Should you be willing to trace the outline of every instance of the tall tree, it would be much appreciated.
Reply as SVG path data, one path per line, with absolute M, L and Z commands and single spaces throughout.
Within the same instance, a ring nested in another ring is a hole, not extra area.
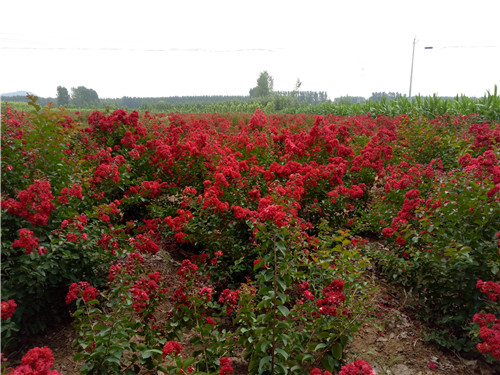
M 57 105 L 60 106 L 66 106 L 68 105 L 70 100 L 70 96 L 68 91 L 67 88 L 60 86 L 58 86 L 57 89 L 57 99 L 56 97 Z
M 100 101 L 96 91 L 92 89 L 88 89 L 83 86 L 78 86 L 80 87 L 70 89 L 72 92 L 71 97 L 71 101 L 74 106 L 80 108 L 89 108 L 100 105 Z
M 250 97 L 263 97 L 268 96 L 273 93 L 274 87 L 274 80 L 267 71 L 262 71 L 257 80 L 257 86 L 251 89 L 250 90 Z
M 290 95 L 294 98 L 296 98 L 298 95 L 299 90 L 302 84 L 302 83 L 298 77 L 294 88 Z
M 296 82 L 294 91 L 299 91 L 300 88 L 302 84 L 301 80 L 298 77 Z

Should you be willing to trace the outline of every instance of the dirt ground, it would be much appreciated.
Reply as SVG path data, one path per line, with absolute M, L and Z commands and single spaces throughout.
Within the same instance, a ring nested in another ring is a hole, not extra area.
M 378 302 L 377 311 L 373 321 L 364 325 L 348 348 L 348 358 L 361 358 L 368 362 L 378 375 L 493 375 L 497 373 L 483 360 L 468 360 L 462 357 L 459 353 L 439 347 L 438 345 L 424 340 L 425 335 L 423 327 L 403 312 L 408 301 L 404 296 L 392 287 L 379 280 L 379 293 L 375 300 Z

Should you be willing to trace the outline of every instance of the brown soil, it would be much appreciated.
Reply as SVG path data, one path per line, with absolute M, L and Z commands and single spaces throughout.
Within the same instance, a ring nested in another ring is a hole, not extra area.
M 464 359 L 459 353 L 444 349 L 433 343 L 424 340 L 424 328 L 405 313 L 408 309 L 408 298 L 393 287 L 388 285 L 382 280 L 378 279 L 379 292 L 375 299 L 378 304 L 373 321 L 365 324 L 349 346 L 347 352 L 347 357 L 351 359 L 361 358 L 368 362 L 378 374 L 395 375 L 493 375 L 497 373 L 485 361 Z
M 423 328 L 407 314 L 408 299 L 394 287 L 387 284 L 382 279 L 377 279 L 379 290 L 374 299 L 376 304 L 374 317 L 363 326 L 347 349 L 347 360 L 353 360 L 359 358 L 369 362 L 378 375 L 494 375 L 495 371 L 483 360 L 467 360 L 455 352 L 444 350 L 436 345 L 425 341 Z M 47 333 L 27 338 L 18 351 L 10 355 L 11 365 L 17 365 L 21 357 L 30 349 L 34 347 L 48 346 L 53 351 L 55 358 L 55 364 L 53 368 L 65 375 L 74 375 L 79 374 L 79 369 L 83 363 L 72 360 L 77 351 L 72 345 L 75 335 L 70 323 L 52 326 Z M 234 374 L 239 375 L 247 374 L 247 364 L 242 358 L 231 358 Z M 150 268 L 165 272 L 169 271 L 162 258 L 159 256 L 149 260 Z M 189 336 L 183 344 L 185 350 L 190 351 Z M 183 257 L 177 253 L 172 263 L 177 264 Z M 435 364 L 435 369 L 430 368 L 429 363 Z

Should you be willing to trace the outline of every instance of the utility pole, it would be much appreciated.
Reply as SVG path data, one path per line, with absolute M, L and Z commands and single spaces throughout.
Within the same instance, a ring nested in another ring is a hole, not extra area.
M 416 38 L 415 36 L 413 43 L 412 61 L 411 66 L 410 84 L 409 93 L 409 100 L 411 101 L 412 82 L 413 70 L 414 56 L 415 50 Z

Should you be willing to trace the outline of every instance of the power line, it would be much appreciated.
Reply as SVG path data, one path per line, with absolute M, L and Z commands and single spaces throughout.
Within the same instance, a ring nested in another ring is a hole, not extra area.
M 33 50 L 48 51 L 52 50 L 65 51 L 128 51 L 151 52 L 197 52 L 220 53 L 250 52 L 267 52 L 271 53 L 284 49 L 282 48 L 269 49 L 263 48 L 230 49 L 213 49 L 191 48 L 169 48 L 165 49 L 159 48 L 151 48 L 147 49 L 143 48 L 126 48 L 104 47 L 18 47 L 0 46 L 0 50 Z

